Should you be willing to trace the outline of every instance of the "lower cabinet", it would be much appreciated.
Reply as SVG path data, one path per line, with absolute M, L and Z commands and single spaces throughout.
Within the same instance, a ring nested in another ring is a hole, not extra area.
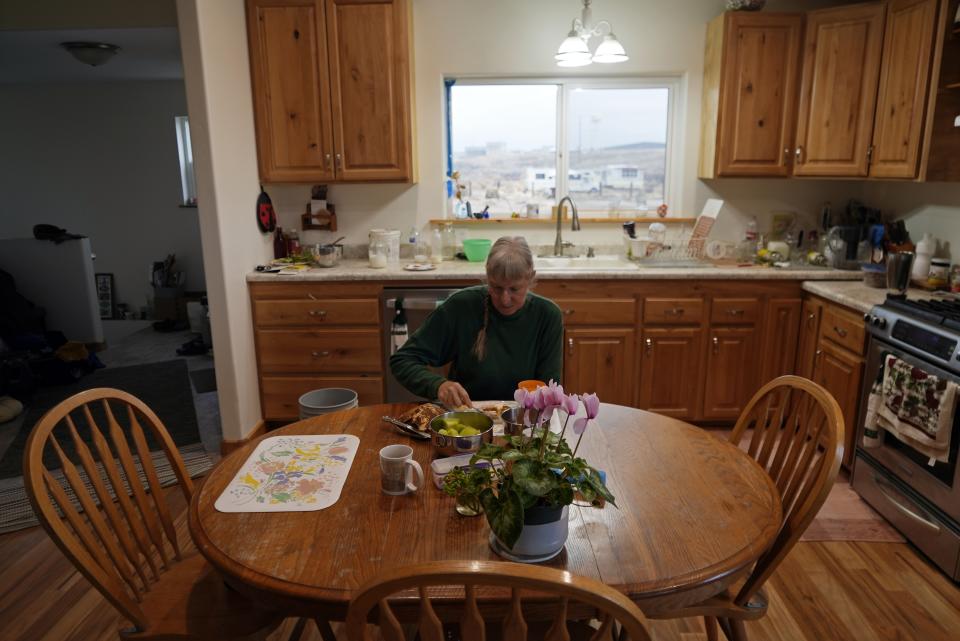
M 592 328 L 572 328 L 566 330 L 563 380 L 565 388 L 571 392 L 584 393 L 597 393 L 603 402 L 632 406 L 634 402 L 634 327 L 596 329 Z
M 812 380 L 819 347 L 819 338 L 820 326 L 823 304 L 819 299 L 809 298 L 803 301 L 800 324 L 798 345 L 797 349 L 795 371 L 798 376 Z
M 702 337 L 704 332 L 698 327 L 672 327 L 668 328 L 647 328 L 643 330 L 640 348 L 640 368 L 639 407 L 657 413 L 681 419 L 691 419 L 696 418 L 701 381 L 701 355 L 703 351 Z
M 864 363 L 862 356 L 856 355 L 826 339 L 821 338 L 819 345 L 819 352 L 814 369 L 813 380 L 822 386 L 833 395 L 842 410 L 845 425 L 843 465 L 849 467 L 853 459 L 856 428 Z
M 759 364 L 757 344 L 758 340 L 756 327 L 711 328 L 707 349 L 706 368 L 702 418 L 708 420 L 737 419 L 741 411 L 756 390 L 757 373 Z

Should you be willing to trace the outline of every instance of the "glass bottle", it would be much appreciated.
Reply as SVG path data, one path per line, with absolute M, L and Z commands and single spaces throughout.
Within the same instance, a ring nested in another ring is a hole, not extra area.
M 439 262 L 443 260 L 443 237 L 439 227 L 435 227 L 432 231 L 431 236 L 431 245 L 430 249 L 431 253 L 431 261 L 435 263 Z
M 456 253 L 457 244 L 455 231 L 452 223 L 447 223 L 443 225 L 442 235 L 443 237 L 442 249 L 443 255 L 443 260 L 453 260 Z

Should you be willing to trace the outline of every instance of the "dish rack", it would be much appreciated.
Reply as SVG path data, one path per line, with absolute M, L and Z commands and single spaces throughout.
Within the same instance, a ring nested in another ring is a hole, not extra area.
M 705 259 L 705 244 L 704 240 L 678 239 L 661 244 L 644 239 L 635 239 L 624 237 L 628 259 L 641 265 L 654 266 L 683 266 L 687 264 L 701 264 Z

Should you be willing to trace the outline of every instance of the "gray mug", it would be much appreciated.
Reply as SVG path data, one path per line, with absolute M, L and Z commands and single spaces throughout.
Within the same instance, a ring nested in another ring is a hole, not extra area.
M 911 270 L 915 255 L 913 252 L 897 252 L 888 255 L 886 263 L 886 279 L 887 289 L 901 293 L 905 293 L 909 286 Z

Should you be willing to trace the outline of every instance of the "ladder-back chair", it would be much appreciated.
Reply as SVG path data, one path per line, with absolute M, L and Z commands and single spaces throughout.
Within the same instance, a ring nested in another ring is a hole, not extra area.
M 78 393 L 49 410 L 34 427 L 24 452 L 24 480 L 26 492 L 40 523 L 67 558 L 134 627 L 119 632 L 123 639 L 252 639 L 265 637 L 282 622 L 283 616 L 263 609 L 226 586 L 201 555 L 191 548 L 193 542 L 179 540 L 176 527 L 149 450 L 148 437 L 162 451 L 174 473 L 187 504 L 193 495 L 193 485 L 173 440 L 156 414 L 138 398 L 117 389 L 99 388 Z M 75 508 L 70 496 L 75 497 L 82 510 Z
M 750 437 L 745 451 L 769 473 L 780 494 L 783 513 L 782 525 L 770 548 L 761 555 L 744 583 L 734 590 L 727 591 L 700 604 L 674 612 L 658 613 L 650 618 L 668 618 L 704 616 L 709 640 L 717 639 L 717 621 L 731 641 L 744 641 L 746 637 L 743 621 L 761 618 L 766 613 L 767 601 L 761 588 L 792 548 L 814 518 L 827 497 L 837 476 L 843 453 L 844 420 L 841 408 L 831 394 L 817 383 L 789 374 L 769 382 L 755 394 L 741 414 L 729 440 L 738 447 L 749 429 Z
M 457 602 L 455 623 L 459 623 L 461 641 L 483 641 L 488 638 L 486 629 L 491 620 L 484 597 L 492 587 L 510 595 L 502 621 L 502 636 L 492 637 L 509 641 L 525 641 L 528 637 L 528 623 L 524 615 L 522 591 L 530 591 L 531 600 L 537 598 L 536 608 L 539 620 L 551 612 L 549 628 L 543 637 L 534 637 L 548 641 L 570 640 L 566 621 L 570 610 L 584 606 L 601 621 L 599 629 L 589 628 L 590 640 L 610 639 L 615 623 L 633 641 L 649 641 L 644 616 L 637 606 L 622 593 L 598 581 L 553 568 L 502 562 L 476 561 L 451 561 L 420 564 L 392 570 L 363 586 L 351 602 L 348 612 L 346 626 L 349 641 L 371 641 L 375 638 L 368 623 L 373 615 L 379 626 L 380 637 L 387 641 L 404 641 L 404 631 L 388 598 L 402 592 L 419 594 L 417 623 L 419 638 L 425 641 L 444 641 L 443 621 L 431 601 L 442 593 L 441 599 L 448 601 L 452 593 L 463 598 Z M 442 618 L 448 618 L 444 609 Z

